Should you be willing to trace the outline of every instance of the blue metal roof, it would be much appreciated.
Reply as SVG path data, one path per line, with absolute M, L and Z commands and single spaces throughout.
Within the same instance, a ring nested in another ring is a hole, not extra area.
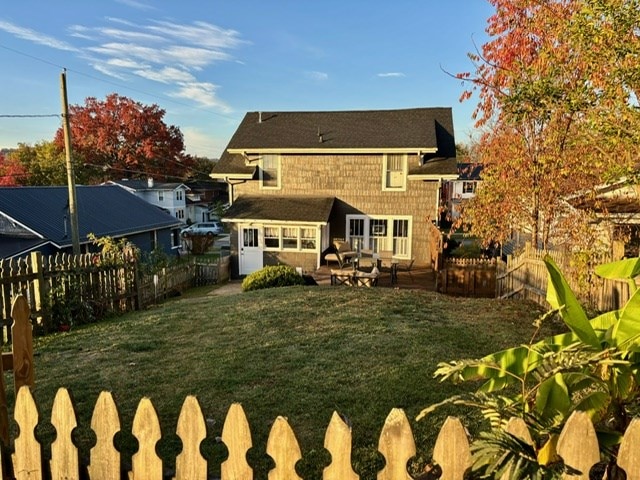
M 168 213 L 115 185 L 99 185 L 97 186 L 76 186 L 76 192 L 80 242 L 86 242 L 88 233 L 92 233 L 99 237 L 104 236 L 118 237 L 141 232 L 181 226 L 181 222 Z M 0 213 L 47 239 L 60 246 L 71 246 L 71 234 L 68 203 L 68 187 L 0 187 Z

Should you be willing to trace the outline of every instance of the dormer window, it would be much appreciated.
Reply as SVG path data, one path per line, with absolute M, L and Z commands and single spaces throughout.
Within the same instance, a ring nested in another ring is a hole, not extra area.
M 386 154 L 383 158 L 383 190 L 393 190 L 404 191 L 406 188 L 406 180 L 407 158 L 407 154 Z
M 273 154 L 266 154 L 261 157 L 260 179 L 262 188 L 269 189 L 280 189 L 280 156 Z

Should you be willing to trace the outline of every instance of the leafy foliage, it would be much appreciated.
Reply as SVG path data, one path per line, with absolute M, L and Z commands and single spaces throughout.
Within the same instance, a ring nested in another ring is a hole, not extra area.
M 304 279 L 292 267 L 284 265 L 279 265 L 275 266 L 267 266 L 260 270 L 250 274 L 242 281 L 242 290 L 246 292 L 249 291 L 277 287 L 300 285 L 305 285 Z
M 469 55 L 476 71 L 457 74 L 471 87 L 461 95 L 465 100 L 478 92 L 479 100 L 474 116 L 478 127 L 487 127 L 476 148 L 484 166 L 482 187 L 463 212 L 474 233 L 486 241 L 495 240 L 503 241 L 513 229 L 530 230 L 536 244 L 545 247 L 552 236 L 592 241 L 593 235 L 571 235 L 577 224 L 585 225 L 589 218 L 569 211 L 562 200 L 572 193 L 588 190 L 614 177 L 632 172 L 639 153 L 640 111 L 636 108 L 640 83 L 637 66 L 640 55 L 640 38 L 637 29 L 640 0 L 490 0 L 496 11 L 488 20 L 489 41 L 477 52 Z
M 91 183 L 97 183 L 114 174 L 119 177 L 144 178 L 151 176 L 160 180 L 185 177 L 193 162 L 192 158 L 184 153 L 184 143 L 182 134 L 177 126 L 167 126 L 163 120 L 165 112 L 156 105 L 147 106 L 114 93 L 107 96 L 103 102 L 93 97 L 86 98 L 84 106 L 76 105 L 70 106 L 72 148 L 74 157 L 79 156 L 87 166 L 85 172 Z M 54 142 L 62 148 L 64 144 L 63 130 L 59 129 L 56 133 Z
M 474 393 L 455 396 L 422 411 L 419 419 L 446 404 L 466 405 L 480 410 L 489 421 L 494 431 L 502 429 L 510 417 L 522 417 L 532 432 L 537 461 L 542 466 L 556 461 L 555 444 L 562 427 L 574 411 L 584 411 L 590 416 L 596 428 L 603 454 L 613 467 L 616 448 L 640 402 L 640 290 L 636 290 L 622 309 L 605 313 L 589 319 L 560 271 L 551 258 L 547 256 L 545 263 L 549 272 L 548 301 L 553 309 L 536 322 L 537 329 L 557 313 L 568 328 L 569 332 L 535 341 L 535 334 L 530 343 L 493 353 L 478 360 L 463 360 L 439 364 L 434 376 L 459 382 L 483 380 L 482 384 Z M 524 476 L 530 469 L 531 452 L 509 438 L 495 432 L 478 441 L 476 468 L 507 468 L 494 462 L 510 457 L 509 468 L 521 469 Z M 597 271 L 608 278 L 634 278 L 637 274 L 638 259 L 630 259 L 601 266 Z M 556 474 L 541 468 L 537 475 Z

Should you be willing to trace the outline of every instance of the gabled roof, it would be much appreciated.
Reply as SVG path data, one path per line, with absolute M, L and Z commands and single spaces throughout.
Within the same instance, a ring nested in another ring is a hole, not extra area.
M 105 182 L 107 184 L 113 184 L 134 191 L 173 191 L 183 186 L 186 191 L 191 189 L 183 183 L 177 182 L 159 182 L 153 181 L 150 186 L 148 180 L 130 179 L 124 179 L 122 180 L 113 180 Z
M 89 232 L 99 236 L 109 236 L 118 237 L 136 233 L 180 226 L 181 222 L 169 214 L 115 185 L 103 185 L 99 186 L 76 186 L 77 206 L 80 242 L 86 242 Z M 0 214 L 15 222 L 41 238 L 49 240 L 58 246 L 63 247 L 71 245 L 71 237 L 68 207 L 68 187 L 0 187 Z
M 408 179 L 417 180 L 440 179 L 442 178 L 453 179 L 458 178 L 457 159 L 454 157 L 437 157 L 426 160 L 422 165 L 409 168 Z
M 322 154 L 375 153 L 414 153 L 442 157 L 456 157 L 451 108 L 438 107 L 391 110 L 292 112 L 251 112 L 247 113 L 233 136 L 221 158 L 213 168 L 213 176 L 219 178 L 225 175 L 236 175 L 240 178 L 252 178 L 256 165 L 247 165 L 243 155 L 266 153 Z
M 335 198 L 329 197 L 285 196 L 239 196 L 224 214 L 223 222 L 243 222 L 253 220 L 263 222 L 286 222 L 325 224 L 329 219 Z

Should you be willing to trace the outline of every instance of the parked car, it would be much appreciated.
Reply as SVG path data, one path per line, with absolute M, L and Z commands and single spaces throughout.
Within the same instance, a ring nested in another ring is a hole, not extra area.
M 205 235 L 210 236 L 219 235 L 225 232 L 220 221 L 210 221 L 208 222 L 201 222 L 195 223 L 181 230 L 181 236 L 194 235 Z

